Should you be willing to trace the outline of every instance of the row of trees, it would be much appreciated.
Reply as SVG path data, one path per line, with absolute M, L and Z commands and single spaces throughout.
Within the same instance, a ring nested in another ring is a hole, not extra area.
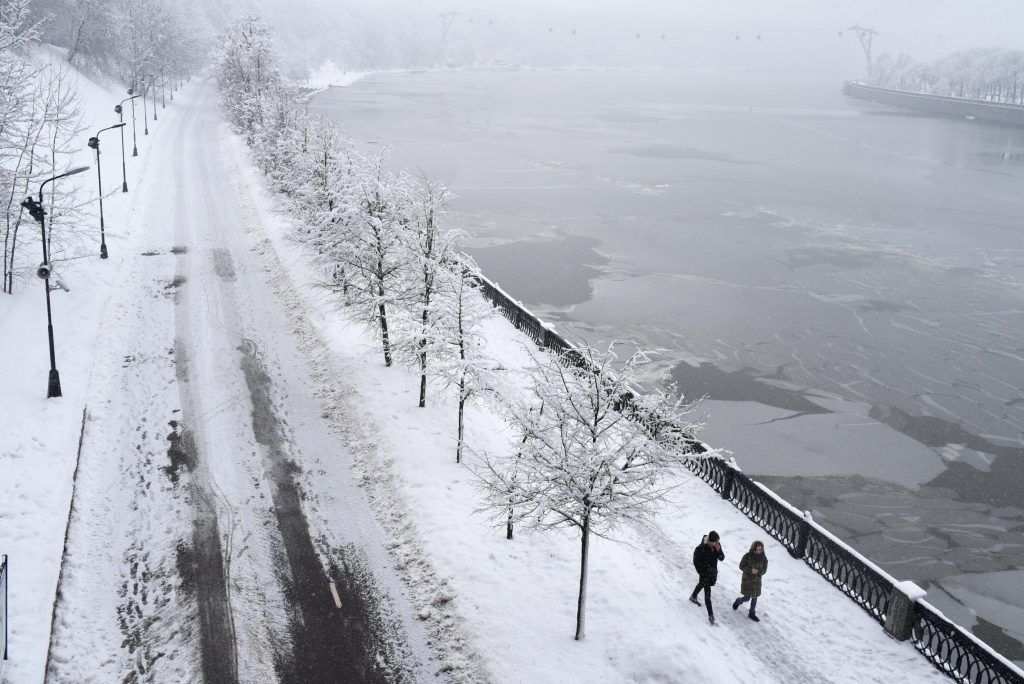
M 908 55 L 900 54 L 895 58 L 888 54 L 882 54 L 872 66 L 872 82 L 878 86 L 923 93 L 978 99 L 1011 104 L 1024 104 L 1024 50 L 1000 48 L 984 48 L 953 53 L 931 62 L 918 62 Z
M 38 64 L 33 59 L 32 47 L 39 35 L 39 24 L 32 19 L 29 0 L 1 0 L 0 5 L 0 194 L 0 230 L 3 234 L 2 281 L 0 292 L 11 294 L 33 272 L 41 252 L 27 252 L 27 241 L 37 226 L 21 205 L 26 196 L 33 194 L 42 181 L 67 167 L 74 152 L 81 147 L 82 119 L 81 104 L 74 82 L 66 66 L 50 63 Z M 77 254 L 83 246 L 75 227 L 79 222 L 74 220 L 79 209 L 75 202 L 71 184 L 51 184 L 43 201 L 51 226 L 59 229 L 48 232 L 50 259 L 65 259 Z
M 34 14 L 42 20 L 41 37 L 45 42 L 66 48 L 68 61 L 80 68 L 91 69 L 113 76 L 126 85 L 137 87 L 141 84 L 190 74 L 200 65 L 204 53 L 203 44 L 207 28 L 197 19 L 205 15 L 191 0 L 33 0 Z
M 174 78 L 190 74 L 203 60 L 201 32 L 195 28 L 189 6 L 173 0 L 0 0 L 0 222 L 3 246 L 1 291 L 12 295 L 34 271 L 40 254 L 25 250 L 26 239 L 36 227 L 20 203 L 47 178 L 68 168 L 72 155 L 81 149 L 84 130 L 81 104 L 72 70 L 61 60 L 48 59 L 41 42 L 63 49 L 66 62 L 115 78 L 143 95 L 158 85 L 168 86 Z M 76 202 L 74 180 L 47 185 L 44 205 L 50 230 L 47 235 L 51 263 L 84 255 L 91 244 L 79 221 L 81 208 Z
M 256 162 L 293 211 L 296 238 L 308 247 L 322 273 L 322 283 L 350 316 L 363 323 L 380 347 L 385 366 L 396 360 L 418 370 L 419 407 L 427 402 L 428 379 L 454 392 L 458 407 L 456 461 L 464 457 L 464 408 L 471 398 L 485 399 L 505 416 L 515 436 L 502 454 L 476 453 L 471 466 L 481 489 L 481 509 L 490 512 L 511 538 L 516 524 L 540 531 L 568 527 L 580 533 L 580 581 L 577 602 L 576 639 L 583 638 L 590 538 L 612 534 L 620 525 L 649 516 L 665 495 L 668 478 L 692 457 L 688 443 L 701 426 L 688 419 L 694 407 L 672 392 L 654 391 L 622 403 L 647 355 L 637 352 L 618 360 L 614 346 L 602 352 L 583 345 L 573 359 L 535 352 L 524 377 L 503 371 L 484 346 L 483 323 L 493 310 L 480 294 L 477 266 L 461 250 L 465 235 L 444 225 L 450 193 L 442 183 L 389 169 L 387 153 L 365 156 L 330 122 L 306 115 L 304 104 L 283 77 L 274 37 L 262 19 L 249 17 L 219 37 L 214 62 L 225 114 L 251 147 Z

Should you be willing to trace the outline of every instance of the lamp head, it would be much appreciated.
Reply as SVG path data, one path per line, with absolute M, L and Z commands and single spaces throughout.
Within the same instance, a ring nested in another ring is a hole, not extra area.
M 20 205 L 27 210 L 34 220 L 41 223 L 46 213 L 42 205 L 35 201 L 34 197 L 28 196 Z
M 123 109 L 121 104 L 117 104 L 114 108 L 115 113 L 119 114 L 120 115 L 122 113 Z
M 93 149 L 98 149 L 99 145 L 99 140 L 98 136 L 94 136 L 89 138 L 88 142 L 88 146 Z

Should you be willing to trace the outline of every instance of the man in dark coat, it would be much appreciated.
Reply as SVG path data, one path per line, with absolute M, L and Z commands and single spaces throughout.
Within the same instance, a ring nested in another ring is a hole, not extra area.
M 767 571 L 767 560 L 762 542 L 756 541 L 750 546 L 750 551 L 743 556 L 739 565 L 742 572 L 741 587 L 741 596 L 734 601 L 733 606 L 734 611 L 742 604 L 751 600 L 748 617 L 755 622 L 760 621 L 756 613 L 757 600 L 761 593 L 761 578 Z
M 717 581 L 717 563 L 724 560 L 724 554 L 722 550 L 718 533 L 712 529 L 703 539 L 701 544 L 694 549 L 693 563 L 699 577 L 699 581 L 689 598 L 690 602 L 700 606 L 700 602 L 697 598 L 698 593 L 703 589 L 705 602 L 710 624 L 715 623 L 710 591 Z

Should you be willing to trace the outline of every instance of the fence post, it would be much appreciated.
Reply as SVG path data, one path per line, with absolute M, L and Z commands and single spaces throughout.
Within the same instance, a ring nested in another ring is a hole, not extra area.
M 812 517 L 809 511 L 804 511 L 803 516 L 803 520 L 799 523 L 798 535 L 795 548 L 789 551 L 790 555 L 795 558 L 803 558 L 806 554 L 806 549 L 810 534 Z
M 731 491 L 735 476 L 735 470 L 723 462 L 722 461 L 721 466 L 725 471 L 725 476 L 721 494 L 721 498 L 728 500 L 731 498 Z
M 926 596 L 926 592 L 911 581 L 903 581 L 894 584 L 890 594 L 884 627 L 885 634 L 898 641 L 904 641 L 910 638 L 915 617 L 915 612 L 914 608 L 916 601 Z
M 4 553 L 0 558 L 0 592 L 0 602 L 2 602 L 2 610 L 0 610 L 0 646 L 2 646 L 2 653 L 0 653 L 0 680 L 2 680 L 2 674 L 5 662 L 8 658 L 7 648 L 8 614 L 7 604 L 8 574 L 8 556 Z

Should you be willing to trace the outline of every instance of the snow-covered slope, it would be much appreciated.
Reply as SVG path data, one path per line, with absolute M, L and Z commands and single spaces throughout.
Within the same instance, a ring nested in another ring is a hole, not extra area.
M 79 187 L 78 198 L 90 202 L 87 215 L 78 226 L 54 225 L 53 230 L 82 230 L 95 243 L 91 258 L 58 265 L 58 274 L 71 291 L 54 290 L 52 300 L 56 360 L 64 395 L 59 399 L 46 399 L 49 362 L 43 282 L 34 279 L 13 296 L 0 295 L 0 425 L 0 552 L 9 555 L 9 660 L 4 671 L 4 682 L 42 682 L 53 605 L 62 552 L 85 400 L 90 387 L 95 353 L 110 341 L 104 337 L 104 321 L 117 311 L 122 269 L 130 260 L 124 249 L 132 232 L 140 229 L 129 221 L 141 198 L 138 192 L 121 193 L 121 144 L 116 130 L 103 135 L 102 156 L 105 187 L 104 209 L 109 260 L 100 260 L 95 156 L 85 141 L 99 129 L 118 122 L 112 107 L 126 97 L 119 85 L 98 83 L 72 70 L 82 100 L 84 129 L 75 163 L 91 165 L 90 171 L 59 182 L 64 188 Z M 150 136 L 144 136 L 141 106 L 137 113 L 139 157 L 131 158 L 131 123 L 126 129 L 128 183 L 131 190 L 152 162 L 149 153 L 150 142 L 162 136 L 174 109 L 160 110 L 158 123 L 150 120 Z M 22 235 L 22 247 L 41 258 L 41 245 L 36 225 L 24 226 L 34 232 Z M 36 62 L 60 61 L 61 51 L 43 47 L 36 49 Z

